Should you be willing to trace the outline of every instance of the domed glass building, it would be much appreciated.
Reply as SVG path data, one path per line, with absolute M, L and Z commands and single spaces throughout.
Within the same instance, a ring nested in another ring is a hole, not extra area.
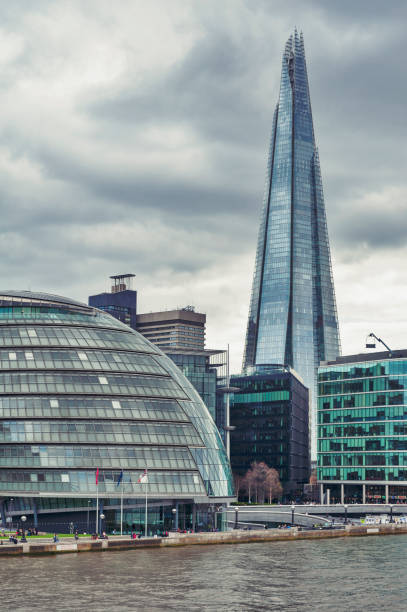
M 176 520 L 180 527 L 197 527 L 210 521 L 207 509 L 233 498 L 231 471 L 218 431 L 206 407 L 193 387 L 171 360 L 141 335 L 106 313 L 75 301 L 58 296 L 24 291 L 2 291 L 0 297 L 0 511 L 3 524 L 12 522 L 23 513 L 28 517 L 27 523 L 63 529 L 67 523 L 81 529 L 95 530 L 95 498 L 98 493 L 100 511 L 105 515 L 108 528 L 118 528 L 122 495 L 125 528 L 141 528 L 144 523 L 144 499 L 147 491 L 149 505 L 148 524 L 152 531 L 170 528 Z M 148 470 L 148 484 L 138 482 L 144 470 Z

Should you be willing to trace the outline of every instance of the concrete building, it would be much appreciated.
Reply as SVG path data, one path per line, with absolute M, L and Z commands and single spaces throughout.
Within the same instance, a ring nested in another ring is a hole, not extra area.
M 195 312 L 193 305 L 184 308 L 167 311 L 146 313 L 137 315 L 137 330 L 145 337 L 167 353 L 174 350 L 179 350 L 183 351 L 192 350 L 202 351 L 205 347 L 205 334 L 206 314 Z

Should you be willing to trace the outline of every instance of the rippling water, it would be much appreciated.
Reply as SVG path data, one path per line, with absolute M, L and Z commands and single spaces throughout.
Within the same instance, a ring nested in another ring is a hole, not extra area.
M 71 554 L 41 557 L 0 558 L 0 610 L 112 611 L 128 610 L 249 611 L 257 610 L 358 612 L 362 611 L 407 612 L 407 538 L 402 536 L 370 537 L 366 538 L 210 546 L 198 546 L 175 549 L 144 550 L 116 552 Z

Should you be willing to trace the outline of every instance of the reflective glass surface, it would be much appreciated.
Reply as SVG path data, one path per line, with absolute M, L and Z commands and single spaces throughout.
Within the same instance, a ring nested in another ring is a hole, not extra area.
M 164 399 L 156 400 L 151 399 L 117 398 L 113 399 L 87 396 L 74 397 L 60 396 L 26 396 L 0 397 L 0 419 L 27 418 L 47 418 L 51 419 L 60 418 L 74 418 L 123 419 L 173 421 L 189 421 L 187 416 L 177 401 Z
M 37 445 L 0 445 L 0 461 L 4 467 L 46 467 L 61 468 L 72 467 L 79 468 L 88 468 L 90 462 L 97 461 L 99 468 L 134 469 L 144 470 L 146 464 L 152 469 L 195 469 L 195 464 L 188 448 L 177 447 L 119 446 L 61 445 L 55 446 L 47 444 Z
M 396 482 L 407 480 L 407 376 L 407 359 L 388 359 L 386 360 L 333 365 L 319 368 L 318 429 L 318 479 L 324 481 L 366 481 Z
M 0 491 L 23 492 L 70 492 L 96 494 L 95 471 L 55 471 L 51 469 L 43 470 L 22 470 L 14 471 L 3 468 L 0 472 Z M 173 495 L 183 494 L 189 496 L 198 494 L 205 495 L 205 490 L 198 472 L 165 472 L 151 471 L 149 475 L 148 490 L 150 494 Z M 99 471 L 99 495 L 104 493 L 117 494 L 117 482 L 120 471 Z M 125 486 L 126 494 L 143 497 L 146 485 L 137 482 L 141 473 L 127 471 Z
M 316 410 L 316 370 L 321 360 L 335 359 L 340 353 L 338 325 L 322 184 L 318 154 L 315 141 L 304 49 L 303 37 L 296 32 L 288 41 L 283 55 L 279 101 L 274 116 L 267 175 L 260 226 L 243 364 L 244 368 L 257 364 L 280 363 L 290 365 L 300 374 L 312 394 L 311 422 L 315 424 Z M 315 428 L 312 426 L 312 447 L 315 447 Z
M 126 493 L 134 497 L 143 496 L 146 489 L 136 482 L 144 469 L 148 469 L 148 495 L 153 496 L 184 496 L 190 500 L 194 496 L 229 497 L 233 495 L 230 467 L 215 424 L 199 395 L 171 360 L 139 334 L 105 313 L 75 302 L 41 294 L 11 292 L 0 297 L 0 490 L 4 496 L 26 492 L 28 496 L 57 493 L 95 495 L 95 471 L 99 468 L 99 493 L 117 497 L 117 478 L 123 469 Z

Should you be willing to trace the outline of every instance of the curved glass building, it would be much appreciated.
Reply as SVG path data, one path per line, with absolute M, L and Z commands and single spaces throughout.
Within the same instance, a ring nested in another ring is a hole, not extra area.
M 141 335 L 106 313 L 75 301 L 57 296 L 23 291 L 2 291 L 0 297 L 0 508 L 3 523 L 24 512 L 34 524 L 63 524 L 72 522 L 79 528 L 89 527 L 89 514 L 94 510 L 96 494 L 110 526 L 117 526 L 121 495 L 125 512 L 125 523 L 135 528 L 144 521 L 142 509 L 146 492 L 149 500 L 149 524 L 168 529 L 181 515 L 186 526 L 199 519 L 196 514 L 197 503 L 201 510 L 233 497 L 233 489 L 229 463 L 215 424 L 199 395 L 173 362 Z M 137 481 L 147 468 L 148 484 L 142 484 Z

